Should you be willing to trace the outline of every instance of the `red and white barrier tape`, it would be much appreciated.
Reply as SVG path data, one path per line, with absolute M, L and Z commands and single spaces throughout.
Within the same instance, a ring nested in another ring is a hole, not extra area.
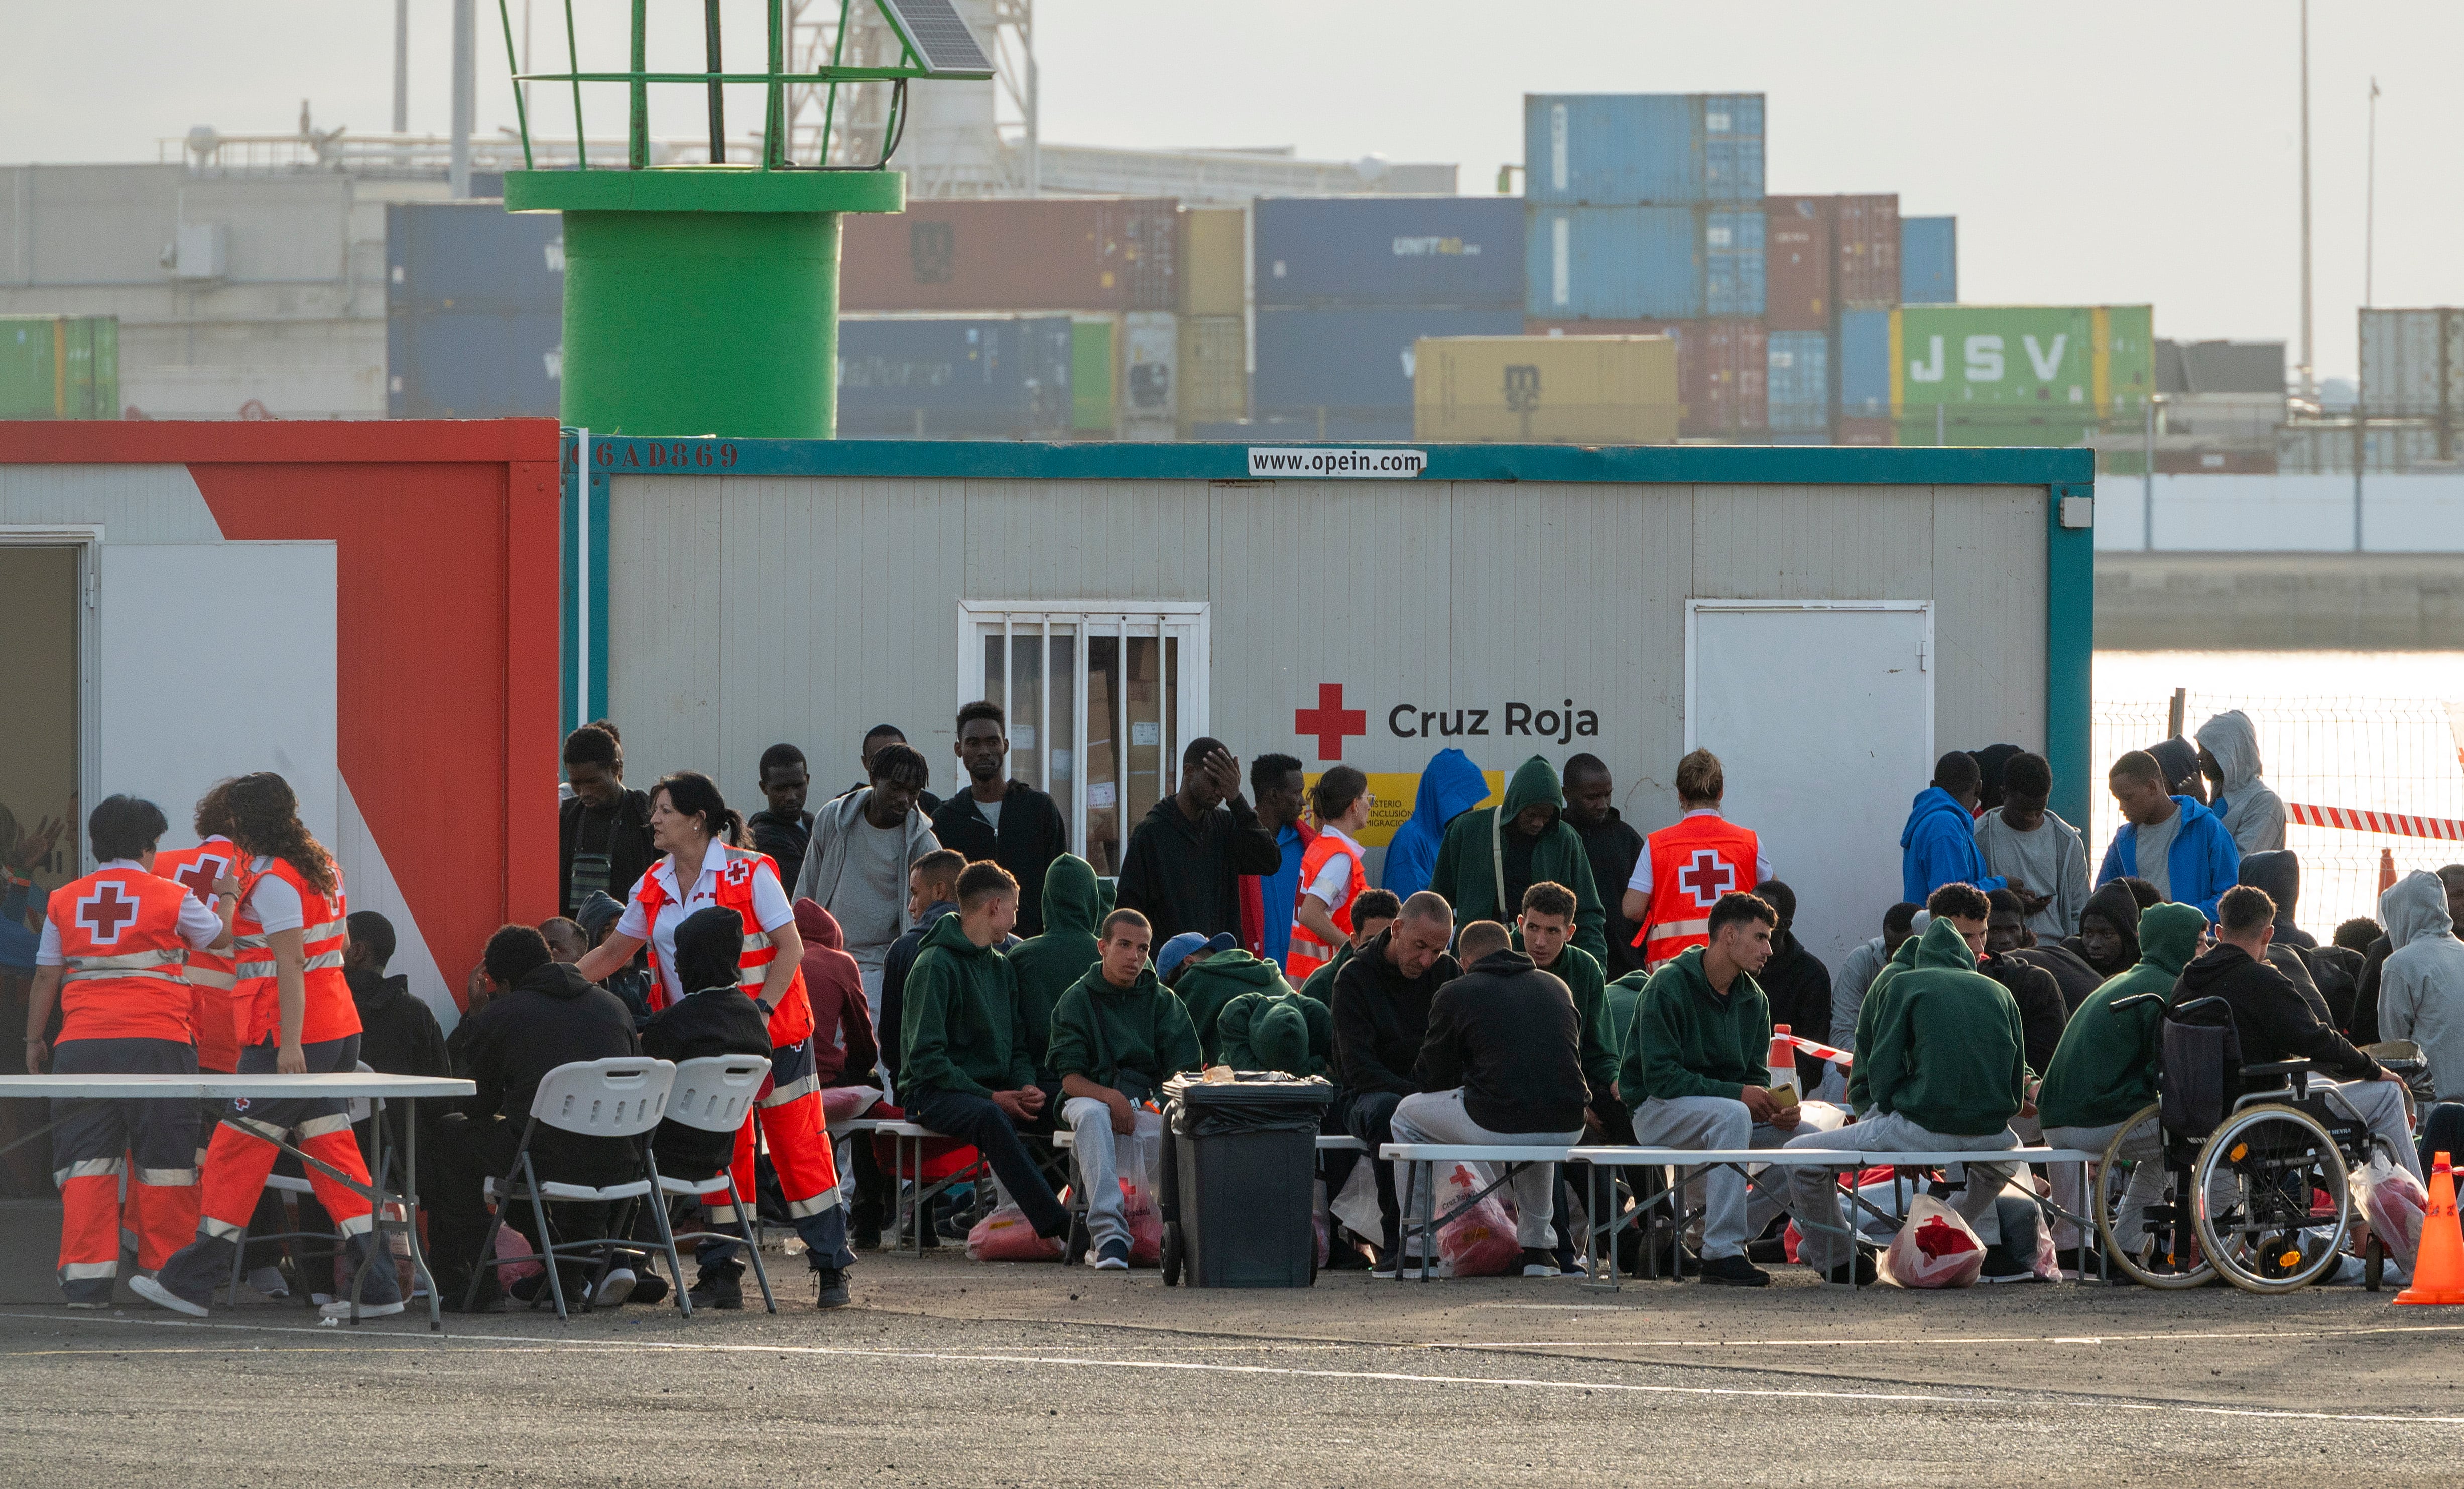
M 2440 818 L 2375 811 L 2369 811 L 2288 803 L 2287 811 L 2291 821 L 2307 825 L 2396 835 L 2464 842 L 2464 820 Z
M 1845 1067 L 1852 1065 L 1854 1057 L 1851 1053 L 1822 1044 L 1803 1036 L 1789 1033 L 1775 1036 L 1787 1040 L 1805 1053 Z

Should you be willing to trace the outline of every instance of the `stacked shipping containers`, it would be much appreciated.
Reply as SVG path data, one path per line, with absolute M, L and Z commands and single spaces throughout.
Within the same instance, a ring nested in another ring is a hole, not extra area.
M 1437 442 L 1565 443 L 1586 445 L 1668 444 L 1679 436 L 1679 347 L 1674 338 L 1585 336 L 1560 339 L 1516 336 L 1424 339 L 1417 344 L 1415 374 L 1415 439 Z
M 1178 264 L 1179 312 L 1177 372 L 1179 433 L 1189 438 L 1197 426 L 1233 422 L 1247 418 L 1249 398 L 1247 307 L 1248 213 L 1245 208 L 1184 210 L 1181 215 L 1181 252 Z
M 118 357 L 119 324 L 116 317 L 0 317 L 0 419 L 117 419 L 121 415 Z
M 386 207 L 386 400 L 389 418 L 467 418 L 558 415 L 561 396 L 563 265 L 561 214 L 510 214 L 496 202 L 394 205 Z
M 841 322 L 838 354 L 838 426 L 841 437 L 1018 437 L 1020 431 L 1060 431 L 1071 419 L 1073 322 L 1066 315 L 971 318 L 847 319 Z
M 1958 301 L 1956 217 L 1946 216 L 1901 218 L 1901 302 L 1907 304 L 1947 304 Z
M 1868 416 L 1896 417 L 1901 444 L 2074 445 L 2107 422 L 2138 419 L 2154 389 L 2155 367 L 2150 306 L 1905 306 L 1881 317 L 1885 375 L 1878 380 L 1866 365 L 1842 378 L 1854 411 Z M 1871 355 L 1875 322 L 1865 321 L 1847 334 L 1846 343 L 1860 363 Z M 1879 390 L 1881 410 L 1871 412 Z

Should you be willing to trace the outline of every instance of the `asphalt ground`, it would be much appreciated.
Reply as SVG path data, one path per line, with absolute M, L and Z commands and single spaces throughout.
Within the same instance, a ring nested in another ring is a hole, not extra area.
M 1328 1274 L 1307 1292 L 1166 1290 L 1155 1273 L 871 1256 L 856 1271 L 854 1307 L 817 1315 L 799 1262 L 779 1256 L 783 1311 L 697 1315 L 634 1305 L 561 1323 L 548 1312 L 450 1317 L 440 1338 L 417 1315 L 353 1327 L 320 1326 L 295 1304 L 255 1301 L 199 1322 L 146 1309 L 99 1315 L 20 1304 L 0 1308 L 0 1481 L 48 1484 L 1970 1484 L 2060 1479 L 2085 1484 L 2453 1483 L 2464 1459 L 2464 1310 L 2395 1308 L 2385 1295 L 2334 1287 L 2279 1298 L 2049 1283 L 1935 1293 L 1826 1289 L 1793 1267 L 1761 1292 L 1651 1281 L 1606 1293 L 1568 1280 L 1372 1281 L 1360 1273 Z

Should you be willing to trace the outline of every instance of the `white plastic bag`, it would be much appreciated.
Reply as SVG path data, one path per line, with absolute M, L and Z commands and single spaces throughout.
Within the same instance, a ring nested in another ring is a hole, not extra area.
M 2368 1167 L 2348 1172 L 2348 1188 L 2356 1212 L 2364 1218 L 2370 1233 L 2377 1236 L 2390 1256 L 2409 1275 L 2415 1263 L 2422 1228 L 2429 1202 L 2425 1188 L 2406 1169 L 2392 1163 L 2384 1152 L 2374 1151 Z
M 1879 1270 L 1882 1280 L 1905 1288 L 1963 1288 L 1972 1285 L 1980 1276 L 1984 1256 L 1983 1244 L 1969 1224 L 1953 1210 L 1929 1194 L 1919 1194 L 1911 1205 L 1908 1216 L 1883 1256 Z

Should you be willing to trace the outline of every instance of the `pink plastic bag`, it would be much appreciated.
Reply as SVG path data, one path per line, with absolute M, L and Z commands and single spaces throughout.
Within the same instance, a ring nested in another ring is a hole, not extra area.
M 1019 1207 L 1012 1204 L 996 1209 L 977 1223 L 968 1235 L 967 1248 L 970 1260 L 1059 1261 L 1065 1249 L 1062 1240 L 1038 1236 Z
M 1961 1288 L 1972 1285 L 1980 1275 L 1985 1251 L 1975 1233 L 1957 1212 L 1931 1195 L 1920 1194 L 1911 1206 L 1908 1216 L 1881 1261 L 1881 1279 L 1904 1288 Z
M 1155 1202 L 1145 1190 L 1126 1180 L 1121 1180 L 1125 1203 L 1125 1218 L 1130 1230 L 1132 1245 L 1130 1262 L 1134 1267 L 1158 1266 L 1164 1236 L 1164 1229 Z
M 1449 1277 L 1503 1276 L 1520 1266 L 1522 1251 L 1509 1207 L 1493 1191 L 1462 1215 L 1439 1228 L 1439 1256 Z M 1454 1209 L 1481 1188 L 1481 1182 L 1468 1165 L 1458 1163 L 1441 1178 L 1436 1205 L 1438 1214 Z
M 543 1276 L 544 1266 L 537 1259 L 517 1260 L 513 1258 L 536 1258 L 536 1253 L 525 1235 L 511 1225 L 502 1225 L 497 1230 L 495 1249 L 497 1259 L 502 1263 L 498 1269 L 499 1287 L 507 1287 L 520 1279 Z
M 2389 1162 L 2383 1153 L 2375 1153 L 2368 1167 L 2351 1171 L 2347 1182 L 2357 1210 L 2365 1220 L 2369 1233 L 2376 1235 L 2396 1262 L 2409 1274 L 2415 1263 L 2419 1240 L 2429 1201 L 2423 1186 L 2408 1170 Z

